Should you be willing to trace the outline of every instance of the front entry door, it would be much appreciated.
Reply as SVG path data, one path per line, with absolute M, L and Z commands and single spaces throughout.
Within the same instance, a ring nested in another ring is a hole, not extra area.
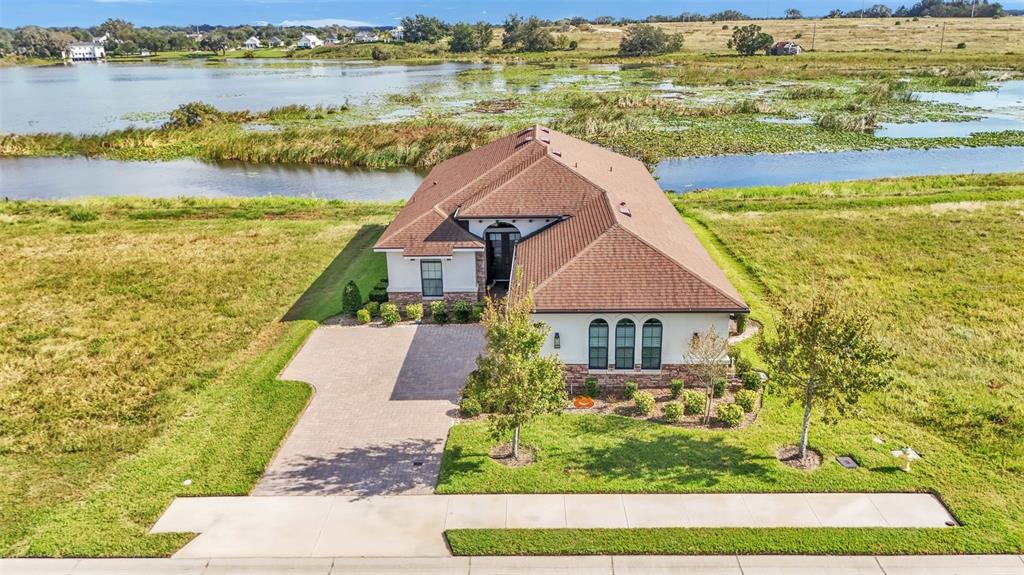
M 488 284 L 495 282 L 508 282 L 510 278 L 515 247 L 521 237 L 518 231 L 495 231 L 486 233 L 487 245 L 487 280 Z

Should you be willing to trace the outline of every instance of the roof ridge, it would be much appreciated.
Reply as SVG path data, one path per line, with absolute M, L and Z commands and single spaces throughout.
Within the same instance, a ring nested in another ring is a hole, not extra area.
M 453 192 L 457 193 L 459 189 L 464 189 L 498 168 L 518 155 L 523 150 L 515 150 L 512 154 L 495 164 Z M 430 209 L 425 211 L 394 231 L 389 233 L 389 229 L 385 231 L 388 238 L 396 236 L 408 228 L 422 219 L 432 211 L 438 211 L 438 202 L 435 202 Z M 515 139 L 519 138 L 520 131 L 504 136 L 504 138 Z M 496 144 L 500 139 L 489 143 L 488 146 Z M 385 237 L 383 236 L 377 241 L 379 242 Z M 445 218 L 449 217 L 442 213 Z M 405 205 L 409 205 L 408 200 Z M 416 192 L 412 194 L 415 196 Z
M 726 293 L 716 285 L 701 274 L 695 271 L 691 268 L 665 252 L 645 239 L 624 226 L 620 226 L 626 232 L 656 252 L 692 275 L 706 285 L 739 306 L 744 307 L 747 305 Z

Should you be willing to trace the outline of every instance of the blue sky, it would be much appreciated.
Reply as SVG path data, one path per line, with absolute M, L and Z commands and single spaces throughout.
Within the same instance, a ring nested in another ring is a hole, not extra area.
M 683 11 L 707 13 L 733 7 L 756 17 L 779 16 L 785 8 L 796 7 L 808 15 L 821 15 L 833 8 L 848 10 L 871 4 L 878 0 L 738 0 L 722 2 L 709 0 L 645 1 L 611 0 L 521 0 L 517 1 L 455 0 L 428 1 L 420 0 L 146 0 L 1 0 L 0 5 L 0 26 L 13 27 L 29 24 L 48 26 L 88 26 L 97 24 L 110 17 L 124 18 L 138 25 L 164 25 L 270 23 L 317 21 L 378 25 L 392 25 L 405 14 L 422 13 L 439 17 L 447 21 L 465 20 L 469 21 L 484 20 L 498 22 L 511 12 L 553 18 L 579 15 L 590 17 L 601 15 L 641 17 L 653 14 L 677 14 Z M 1005 0 L 1001 3 L 1008 8 L 1024 8 L 1024 0 Z M 898 2 L 885 2 L 894 8 Z

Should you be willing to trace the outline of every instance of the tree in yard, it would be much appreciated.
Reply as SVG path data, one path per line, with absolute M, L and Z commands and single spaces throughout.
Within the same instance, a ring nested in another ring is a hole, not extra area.
M 835 295 L 815 293 L 808 302 L 782 306 L 781 320 L 777 323 L 775 336 L 761 338 L 756 347 L 770 370 L 772 380 L 790 394 L 792 402 L 802 401 L 804 410 L 798 458 L 803 460 L 806 455 L 812 411 L 817 408 L 826 423 L 833 422 L 853 408 L 863 394 L 884 388 L 892 381 L 887 367 L 893 356 L 873 334 L 873 326 L 869 317 L 841 304 Z
M 661 28 L 648 24 L 635 24 L 628 28 L 620 43 L 619 54 L 625 56 L 637 56 L 661 54 L 673 51 L 678 51 L 682 46 L 682 34 L 669 35 Z
M 358 310 L 362 307 L 362 299 L 360 291 L 357 285 L 354 281 L 350 280 L 343 289 L 342 296 L 342 312 L 351 315 L 355 315 Z
M 714 391 L 714 383 L 725 376 L 728 363 L 728 340 L 720 335 L 711 327 L 704 333 L 695 334 L 691 339 L 686 354 L 696 371 L 698 382 L 704 386 L 706 395 L 704 421 L 705 425 L 710 421 Z
M 785 9 L 785 19 L 802 19 L 803 17 L 802 12 L 798 9 L 793 8 Z
M 412 43 L 421 42 L 435 43 L 442 39 L 447 33 L 447 26 L 437 18 L 418 14 L 414 16 L 401 18 L 401 25 L 404 29 L 404 40 Z
M 750 24 L 734 29 L 732 37 L 728 42 L 727 48 L 734 49 L 740 54 L 746 56 L 750 56 L 760 51 L 768 52 L 774 40 L 771 35 L 761 31 L 761 27 L 755 24 Z
M 522 426 L 538 415 L 562 411 L 567 402 L 562 363 L 557 356 L 541 356 L 541 349 L 549 331 L 547 326 L 532 320 L 533 305 L 531 292 L 514 285 L 509 293 L 521 293 L 520 297 L 497 299 L 488 298 L 481 322 L 486 329 L 486 351 L 477 358 L 477 368 L 469 376 L 463 396 L 476 399 L 488 415 L 492 434 L 498 441 L 512 434 L 512 457 L 518 457 L 520 430 Z

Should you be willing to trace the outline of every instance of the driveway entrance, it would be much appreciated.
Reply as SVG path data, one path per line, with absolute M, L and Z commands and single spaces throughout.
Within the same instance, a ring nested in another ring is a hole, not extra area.
M 482 327 L 475 325 L 401 325 L 388 328 L 364 326 L 323 326 L 316 329 L 279 378 L 307 382 L 315 387 L 313 398 L 251 494 L 255 495 L 352 495 L 359 496 L 432 493 L 436 481 L 444 442 L 456 412 L 459 392 L 484 345 Z

